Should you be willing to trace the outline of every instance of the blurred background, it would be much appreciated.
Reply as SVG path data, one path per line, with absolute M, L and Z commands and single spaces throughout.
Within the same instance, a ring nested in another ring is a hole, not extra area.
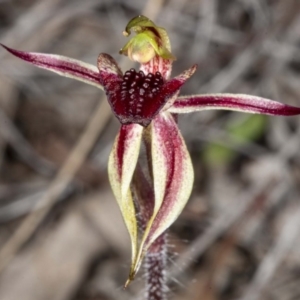
M 143 299 L 143 270 L 126 292 L 121 288 L 127 278 L 130 262 L 130 246 L 128 237 L 108 183 L 106 164 L 119 124 L 111 114 L 102 92 L 94 87 L 38 69 L 18 60 L 0 48 L 0 300 L 88 300 Z M 205 111 L 180 117 L 179 124 L 193 159 L 195 180 L 192 196 L 182 215 L 172 227 L 169 236 L 169 299 L 204 300 L 295 300 L 300 298 L 300 117 L 269 117 L 229 112 Z M 135 66 L 117 53 L 127 40 L 121 34 L 130 18 L 143 13 L 169 32 L 173 52 L 178 58 L 173 67 L 173 74 L 177 75 L 195 63 L 199 66 L 198 71 L 184 87 L 181 94 L 210 93 L 245 93 L 262 96 L 300 107 L 300 0 L 153 0 L 149 1 L 127 0 L 0 0 L 0 42 L 20 50 L 60 54 L 95 64 L 99 53 L 104 52 L 111 54 L 125 70 Z

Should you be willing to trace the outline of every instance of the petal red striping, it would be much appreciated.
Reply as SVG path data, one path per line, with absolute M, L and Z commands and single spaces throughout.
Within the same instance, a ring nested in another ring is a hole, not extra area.
M 85 79 L 94 83 L 100 86 L 99 79 L 99 72 L 95 71 L 90 68 L 87 68 L 85 63 L 72 59 L 63 56 L 48 54 L 21 51 L 10 48 L 2 44 L 0 44 L 3 47 L 9 52 L 19 58 L 42 68 L 54 71 L 63 73 L 72 77 Z
M 122 180 L 124 157 L 126 150 L 126 148 L 132 139 L 134 139 L 136 134 L 133 127 L 136 125 L 132 124 L 130 125 L 122 125 L 119 132 L 117 145 L 116 152 L 117 164 L 118 174 L 120 178 L 120 182 Z M 139 152 L 139 149 L 136 150 Z
M 185 113 L 202 110 L 209 109 L 222 109 L 238 111 L 244 112 L 266 114 L 271 115 L 286 116 L 290 116 L 300 114 L 300 108 L 288 105 L 275 101 L 255 96 L 246 95 L 240 94 L 217 94 L 213 95 L 200 95 L 181 97 L 176 100 L 172 107 L 170 111 L 176 113 Z
M 188 151 L 187 150 L 184 141 L 174 120 L 171 114 L 167 113 L 160 114 L 152 121 L 152 139 L 155 139 L 155 143 L 157 146 L 152 150 L 158 152 L 151 154 L 157 157 L 160 156 L 164 157 L 164 161 L 163 165 L 157 165 L 153 164 L 153 168 L 158 168 L 159 173 L 156 172 L 157 175 L 161 174 L 163 179 L 165 177 L 165 189 L 162 202 L 153 221 L 150 225 L 150 229 L 145 242 L 145 246 L 146 248 L 175 221 L 187 202 L 190 195 L 193 183 L 193 170 Z M 164 172 L 167 176 L 162 176 Z M 157 197 L 154 201 L 158 201 Z

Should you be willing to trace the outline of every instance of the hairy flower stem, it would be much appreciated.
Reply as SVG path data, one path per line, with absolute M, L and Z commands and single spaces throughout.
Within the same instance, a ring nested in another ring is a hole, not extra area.
M 145 294 L 145 300 L 166 300 L 168 288 L 166 278 L 167 250 L 167 234 L 165 232 L 159 236 L 150 247 L 145 256 L 144 265 L 146 285 Z M 132 191 L 135 196 L 135 201 L 136 207 L 139 212 L 137 216 L 138 218 L 138 226 L 142 232 L 146 229 L 146 225 L 150 218 L 153 210 L 154 200 L 154 192 L 152 184 L 147 179 L 142 169 L 140 164 L 138 164 L 136 169 L 134 179 L 133 177 Z M 144 139 L 148 161 L 148 171 L 149 173 L 152 167 L 151 156 L 151 148 L 149 143 Z
M 167 252 L 167 248 L 166 233 L 163 233 L 152 245 L 146 255 L 144 264 L 146 276 L 146 295 L 145 300 L 165 300 L 167 299 L 166 295 L 168 290 L 166 282 L 166 274 Z

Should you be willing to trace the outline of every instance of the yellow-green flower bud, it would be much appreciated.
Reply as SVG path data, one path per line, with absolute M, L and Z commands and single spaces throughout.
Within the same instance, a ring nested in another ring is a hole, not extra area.
M 148 62 L 157 55 L 164 59 L 175 60 L 175 56 L 171 52 L 171 48 L 169 38 L 165 29 L 157 26 L 150 20 L 146 17 L 141 15 L 140 16 L 133 18 L 127 25 L 123 34 L 126 36 L 130 35 L 133 30 L 137 35 L 130 39 L 128 43 L 120 50 L 120 54 L 123 54 L 127 56 L 132 60 L 143 64 Z

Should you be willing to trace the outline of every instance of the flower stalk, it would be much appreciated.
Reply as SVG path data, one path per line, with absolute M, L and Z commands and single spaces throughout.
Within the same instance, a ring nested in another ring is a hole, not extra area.
M 160 237 L 155 240 L 155 241 L 149 249 L 146 255 L 144 264 L 145 268 L 146 282 L 146 292 L 145 299 L 150 300 L 166 300 L 168 291 L 167 282 L 166 272 L 167 264 L 167 234 L 163 233 Z

